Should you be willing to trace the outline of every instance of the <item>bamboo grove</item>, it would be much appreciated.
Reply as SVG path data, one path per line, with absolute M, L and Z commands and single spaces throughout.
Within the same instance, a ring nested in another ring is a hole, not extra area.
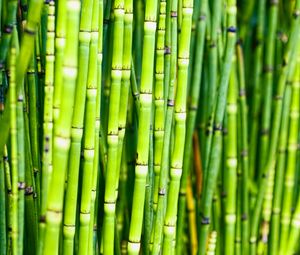
M 0 255 L 104 254 L 155 255 L 289 255 L 300 254 L 300 132 L 299 118 L 300 104 L 300 0 L 54 0 L 0 0 Z

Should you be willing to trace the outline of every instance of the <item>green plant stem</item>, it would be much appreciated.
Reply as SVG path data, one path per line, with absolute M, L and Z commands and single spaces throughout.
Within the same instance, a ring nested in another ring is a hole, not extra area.
M 152 92 L 153 82 L 152 78 L 154 71 L 155 38 L 156 28 L 157 4 L 158 0 L 146 0 L 145 5 L 144 36 L 143 41 L 143 52 L 142 67 L 140 91 L 139 125 L 138 128 L 137 155 L 135 169 L 135 173 L 134 188 L 131 221 L 129 233 L 128 252 L 129 255 L 134 254 L 138 254 L 140 249 L 140 242 L 143 218 L 146 180 L 148 171 L 149 143 L 150 124 L 151 120 L 152 96 Z

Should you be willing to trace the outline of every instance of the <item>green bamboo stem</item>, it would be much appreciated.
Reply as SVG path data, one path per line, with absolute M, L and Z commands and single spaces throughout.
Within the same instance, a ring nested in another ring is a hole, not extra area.
M 55 123 L 58 120 L 61 102 L 62 91 L 63 81 L 63 75 L 61 71 L 60 71 L 63 67 L 63 63 L 65 47 L 66 43 L 66 33 L 67 11 L 67 0 L 59 0 L 57 7 L 57 18 L 55 32 L 55 52 L 54 83 L 53 106 L 53 118 Z
M 102 63 L 103 55 L 102 51 L 103 45 L 103 1 L 99 0 L 98 21 L 98 36 L 97 59 L 97 87 L 96 110 L 95 133 L 95 155 L 93 165 L 93 178 L 91 200 L 91 218 L 92 218 L 90 226 L 90 234 L 89 238 L 90 242 L 89 245 L 89 254 L 93 254 L 93 250 L 95 252 L 97 248 L 97 232 L 100 225 L 98 218 L 98 212 L 99 194 L 101 190 L 98 186 L 99 186 L 100 182 L 98 176 L 99 176 L 100 156 L 101 151 L 100 148 L 101 138 L 99 138 L 100 130 L 100 113 L 101 103 L 102 67 Z M 92 241 L 90 240 L 95 239 Z
M 186 128 L 186 105 L 187 97 L 188 77 L 188 73 L 190 50 L 190 44 L 192 23 L 193 1 L 187 0 L 182 2 L 182 16 L 181 33 L 179 37 L 177 62 L 178 64 L 177 82 L 174 111 L 175 126 L 174 127 L 175 131 L 174 146 L 171 158 L 170 167 L 170 181 L 167 201 L 165 221 L 164 224 L 164 230 L 163 253 L 166 254 L 171 254 L 173 249 L 173 240 L 175 240 L 176 234 L 177 209 L 181 175 L 182 175 L 183 161 L 185 140 Z
M 258 188 L 258 195 L 255 204 L 254 210 L 252 214 L 251 226 L 250 235 L 250 250 L 251 254 L 254 254 L 256 250 L 257 234 L 259 222 L 259 217 L 262 205 L 269 173 L 274 166 L 278 140 L 280 126 L 280 122 L 282 109 L 282 102 L 283 94 L 285 90 L 287 75 L 290 69 L 291 63 L 291 56 L 296 44 L 297 37 L 299 32 L 299 16 L 297 13 L 299 12 L 300 2 L 299 0 L 297 0 L 295 7 L 295 13 L 294 18 L 292 21 L 290 36 L 287 44 L 285 50 L 283 57 L 283 64 L 281 68 L 275 97 L 274 112 L 273 110 L 274 115 L 271 126 L 272 126 L 271 134 L 270 147 L 268 157 L 262 173 Z
M 205 180 L 203 192 L 203 199 L 200 212 L 201 212 L 201 221 L 199 233 L 199 245 L 198 254 L 204 254 L 205 250 L 209 227 L 210 224 L 212 200 L 217 180 L 221 158 L 220 151 L 222 143 L 222 137 L 221 133 L 226 103 L 226 99 L 228 86 L 229 77 L 231 66 L 235 40 L 236 36 L 235 37 L 236 27 L 235 29 L 236 21 L 236 2 L 233 0 L 229 0 L 227 3 L 227 41 L 225 49 L 224 58 L 221 72 L 219 89 L 219 93 L 217 97 L 217 101 L 215 114 L 214 125 L 214 135 L 213 135 L 211 151 L 208 167 L 207 176 Z
M 154 212 L 153 207 L 153 203 L 152 196 L 153 198 L 154 170 L 154 149 L 153 142 L 154 138 L 153 133 L 153 118 L 154 120 L 153 116 L 152 119 L 150 129 L 150 140 L 149 144 L 150 148 L 149 153 L 149 172 L 148 170 L 146 185 L 144 209 L 145 210 L 144 215 L 144 234 L 142 242 L 143 247 L 142 252 L 143 250 L 143 254 L 150 254 L 150 243 L 151 235 L 153 227 L 153 218 Z
M 119 129 L 118 138 L 118 169 L 116 179 L 116 196 L 118 195 L 119 177 L 120 170 L 121 166 L 121 162 L 124 144 L 125 130 L 126 130 L 127 110 L 130 84 L 131 66 L 132 59 L 131 58 L 132 39 L 133 29 L 133 0 L 124 0 L 124 8 L 125 12 L 124 17 L 124 43 L 122 65 L 122 75 L 120 97 L 119 114 L 119 118 L 118 131 Z
M 0 69 L 2 69 L 6 59 L 7 55 L 8 54 L 12 36 L 14 26 L 15 26 L 17 19 L 17 15 L 18 1 L 16 0 L 9 0 L 11 1 L 7 1 L 7 11 L 6 18 L 4 22 L 3 30 L 3 34 L 1 35 L 0 48 Z
M 241 168 L 242 174 L 242 187 L 243 185 L 242 194 L 242 249 L 247 255 L 249 247 L 248 243 L 249 237 L 249 190 L 248 186 L 249 178 L 249 168 L 248 145 L 248 128 L 247 109 L 245 79 L 244 65 L 244 61 L 242 49 L 240 45 L 237 45 L 238 72 L 239 88 L 239 104 L 241 116 L 241 147 L 240 149 L 242 169 Z
M 29 118 L 30 135 L 31 147 L 34 171 L 35 183 L 37 188 L 38 200 L 40 200 L 40 168 L 39 147 L 39 143 L 38 138 L 39 135 L 38 130 L 39 126 L 37 106 L 37 100 L 38 96 L 37 92 L 38 86 L 37 73 L 35 57 L 35 53 L 33 53 L 33 56 L 28 68 L 27 73 L 27 77 L 28 97 L 31 99 L 26 103 L 28 104 Z M 23 149 L 22 152 L 23 154 Z
M 300 234 L 300 197 L 298 197 L 298 199 L 296 207 L 291 221 L 291 226 L 288 241 L 286 247 L 285 253 L 286 255 L 290 255 L 295 254 L 296 251 L 297 253 L 297 247 Z
M 236 199 L 237 177 L 237 111 L 237 95 L 238 87 L 236 83 L 236 61 L 234 56 L 233 60 L 228 90 L 227 101 L 227 135 L 225 146 L 226 154 L 226 170 L 224 183 L 226 195 L 225 212 L 225 221 L 224 254 L 234 254 L 234 244 L 236 224 Z
M 299 91 L 299 80 L 300 74 L 299 65 L 299 61 L 297 58 L 297 66 L 293 76 L 292 77 L 292 96 L 289 114 L 289 124 L 287 146 L 287 161 L 285 174 L 283 188 L 283 195 L 281 217 L 281 222 L 280 227 L 281 231 L 280 235 L 279 254 L 284 254 L 287 246 L 289 229 L 291 220 L 293 204 L 292 203 L 293 194 L 294 186 L 294 180 L 296 168 L 297 145 L 298 141 L 299 113 L 299 102 L 300 98 Z M 299 57 L 299 47 L 296 52 L 298 59 Z
M 259 116 L 261 101 L 261 87 L 260 87 L 262 68 L 262 60 L 261 62 L 262 57 L 264 44 L 263 41 L 265 18 L 265 4 L 266 0 L 262 0 L 258 2 L 257 18 L 258 20 L 257 27 L 257 31 L 255 37 L 256 43 L 254 65 L 253 91 L 253 98 L 251 102 L 251 107 L 250 112 L 251 116 L 250 129 L 249 136 L 250 134 L 249 147 L 249 174 L 253 180 L 255 174 L 255 170 L 257 154 L 257 138 L 259 125 L 258 120 L 259 122 Z
M 25 158 L 25 167 L 26 165 L 25 174 L 25 223 L 26 235 L 24 235 L 25 241 L 24 239 L 25 251 L 30 255 L 36 253 L 37 244 L 38 240 L 38 210 L 36 200 L 36 190 L 34 180 L 33 168 L 31 151 L 30 147 L 29 124 L 28 115 L 24 114 L 25 141 L 25 152 L 27 156 Z M 29 248 L 27 244 L 31 244 Z
M 279 250 L 280 224 L 281 205 L 282 199 L 285 166 L 286 164 L 286 156 L 287 144 L 288 132 L 289 118 L 290 104 L 291 90 L 289 85 L 286 90 L 285 95 L 281 122 L 280 129 L 280 133 L 277 152 L 277 164 L 275 174 L 275 180 L 273 193 L 274 199 L 273 197 L 272 211 L 270 231 L 269 244 L 269 251 L 268 251 L 270 255 L 277 255 Z
M 213 133 L 212 126 L 214 119 L 214 113 L 218 83 L 218 40 L 218 29 L 220 25 L 221 19 L 221 0 L 214 0 L 212 4 L 211 28 L 211 32 L 209 44 L 208 63 L 209 67 L 208 72 L 208 76 L 209 84 L 207 94 L 207 100 L 206 104 L 208 108 L 207 112 L 205 112 L 206 131 L 205 148 L 203 163 L 204 165 L 204 173 L 206 173 L 208 168 L 209 160 L 209 156 L 211 152 L 212 134 Z M 204 174 L 204 180 L 206 175 Z
M 182 248 L 182 236 L 184 224 L 184 219 L 186 204 L 186 194 L 187 180 L 189 175 L 190 169 L 192 146 L 192 138 L 195 126 L 196 120 L 197 111 L 199 102 L 202 73 L 203 66 L 204 49 L 206 25 L 206 13 L 208 2 L 206 1 L 201 1 L 200 10 L 200 15 L 197 24 L 196 38 L 195 38 L 197 42 L 195 50 L 194 63 L 192 74 L 192 82 L 190 92 L 190 100 L 187 117 L 186 138 L 185 148 L 184 152 L 183 169 L 182 177 L 181 178 L 178 211 L 178 221 L 176 245 L 176 252 L 178 255 L 181 254 Z M 194 7 L 195 12 L 196 11 L 196 7 Z
M 95 136 L 96 114 L 97 88 L 97 57 L 99 14 L 99 1 L 93 1 L 92 12 L 91 34 L 89 64 L 86 91 L 86 109 L 84 127 L 83 160 L 82 186 L 81 191 L 80 215 L 79 238 L 79 254 L 88 254 L 89 236 L 89 228 L 90 222 L 94 220 L 91 216 L 91 204 L 92 186 L 94 169 L 95 147 Z
M 266 163 L 268 153 L 269 149 L 270 137 L 271 112 L 272 94 L 272 88 L 274 68 L 275 39 L 276 33 L 278 13 L 278 1 L 268 1 L 268 29 L 264 50 L 265 50 L 265 54 L 263 70 L 264 70 L 263 77 L 263 81 L 265 85 L 263 90 L 264 96 L 264 103 L 262 106 L 262 123 L 260 128 L 261 136 L 259 143 L 259 156 L 259 173 L 261 174 Z
M 52 155 L 53 133 L 53 107 L 54 75 L 54 62 L 55 58 L 54 54 L 55 44 L 55 10 L 54 1 L 50 1 L 49 5 L 47 27 L 46 59 L 45 68 L 45 76 L 44 97 L 45 103 L 44 107 L 43 128 L 43 141 L 42 160 L 41 185 L 41 203 L 40 214 L 39 233 L 40 239 L 38 252 L 41 254 L 43 249 L 43 242 L 40 240 L 43 240 L 45 231 L 45 221 L 47 204 L 48 190 L 51 177 L 52 169 Z
M 171 151 L 169 147 L 172 147 L 171 142 L 172 128 L 173 120 L 175 88 L 176 82 L 177 60 L 177 28 L 178 30 L 177 21 L 177 16 L 178 0 L 173 0 L 170 2 L 170 6 L 167 10 L 167 15 L 170 14 L 170 29 L 168 27 L 168 19 L 167 17 L 166 32 L 166 45 L 170 45 L 170 48 L 168 48 L 169 53 L 164 58 L 170 57 L 170 63 L 169 74 L 166 72 L 166 76 L 169 81 L 167 97 L 167 105 L 165 117 L 163 142 L 162 159 L 159 179 L 158 196 L 158 201 L 157 208 L 154 221 L 153 236 L 153 245 L 152 254 L 155 255 L 160 253 L 161 249 L 161 243 L 163 239 L 163 228 L 167 195 L 167 187 L 169 164 L 169 155 Z M 167 38 L 168 32 L 169 29 L 171 34 L 170 37 L 172 38 Z M 170 12 L 168 11 L 170 7 Z
M 16 78 L 16 47 L 10 49 L 10 77 L 9 81 L 10 87 L 10 124 L 11 150 L 11 194 L 9 203 L 10 211 L 9 220 L 11 221 L 10 225 L 11 227 L 9 231 L 11 232 L 10 235 L 11 240 L 8 241 L 11 242 L 11 254 L 18 254 L 19 245 L 18 244 L 19 233 L 18 230 L 18 176 L 19 158 L 19 154 L 18 149 L 19 145 L 17 144 L 18 140 L 18 129 L 17 125 L 18 121 L 17 106 L 17 101 Z
M 107 171 L 106 169 L 105 184 L 104 207 L 103 242 L 104 255 L 113 254 L 114 250 L 115 224 L 116 198 L 116 192 L 117 174 L 119 170 L 118 160 L 118 138 L 119 132 L 118 130 L 119 124 L 120 95 L 121 91 L 122 67 L 124 42 L 124 1 L 120 0 L 121 1 L 115 1 L 113 7 L 114 20 L 113 33 L 113 46 L 114 50 L 112 54 L 111 77 L 111 83 L 108 113 L 107 142 L 108 146 Z
M 76 83 L 75 101 L 74 108 L 74 113 L 72 121 L 70 156 L 68 170 L 68 176 L 67 180 L 68 182 L 66 192 L 66 201 L 64 215 L 64 253 L 69 254 L 73 254 L 76 216 L 78 185 L 80 162 L 81 144 L 84 131 L 83 129 L 84 125 L 84 116 L 86 104 L 87 83 L 90 52 L 92 33 L 91 29 L 92 21 L 92 16 L 93 0 L 84 1 L 81 11 L 79 32 L 78 75 Z M 96 41 L 92 43 L 95 45 Z
M 165 103 L 164 96 L 164 64 L 165 42 L 165 37 L 166 15 L 166 1 L 162 0 L 160 2 L 157 33 L 156 52 L 155 72 L 154 103 L 154 153 L 154 186 L 153 195 L 154 193 L 153 202 L 155 212 L 157 208 L 158 198 L 159 176 L 161 167 L 163 143 L 164 131 L 164 122 L 165 114 L 164 107 Z
M 148 171 L 148 156 L 150 125 L 151 119 L 152 97 L 152 90 L 153 82 L 152 78 L 154 71 L 155 38 L 157 9 L 157 1 L 147 0 L 145 4 L 144 36 L 143 41 L 143 52 L 142 67 L 140 91 L 139 125 L 138 128 L 137 154 L 135 172 L 134 188 L 131 221 L 129 233 L 128 252 L 130 254 L 138 254 L 140 249 L 140 242 L 142 227 L 144 207 L 139 207 L 144 204 L 146 179 Z
M 53 170 L 49 192 L 46 217 L 46 230 L 45 234 L 43 254 L 58 254 L 59 234 L 59 230 L 62 219 L 62 215 L 64 192 L 64 186 L 65 176 L 67 169 L 68 157 L 70 146 L 70 142 L 72 118 L 72 109 L 74 105 L 75 91 L 77 72 L 77 60 L 79 25 L 79 20 L 80 2 L 75 0 L 71 0 L 67 2 L 67 23 L 66 44 L 63 69 L 63 84 L 62 93 L 69 96 L 62 101 L 59 118 L 54 129 L 53 154 Z

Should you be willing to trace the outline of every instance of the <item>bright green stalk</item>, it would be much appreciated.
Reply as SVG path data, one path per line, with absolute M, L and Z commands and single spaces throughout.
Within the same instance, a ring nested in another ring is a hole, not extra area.
M 171 18 L 171 8 L 172 0 L 170 1 L 166 1 L 166 11 L 165 30 L 165 38 L 164 67 L 164 104 L 165 112 L 167 109 L 167 101 L 169 90 L 171 67 Z
M 266 0 L 257 1 L 258 5 L 258 12 L 257 16 L 258 22 L 256 30 L 257 31 L 255 37 L 256 43 L 254 63 L 253 91 L 254 95 L 251 103 L 250 116 L 251 121 L 250 123 L 250 127 L 249 156 L 249 173 L 252 179 L 255 174 L 255 170 L 257 154 L 257 139 L 259 124 L 259 117 L 261 101 L 261 86 L 262 60 L 261 62 L 263 51 L 263 41 L 265 18 L 265 4 Z
M 60 114 L 54 129 L 53 156 L 53 170 L 50 187 L 49 188 L 49 194 L 46 217 L 46 228 L 43 254 L 58 254 L 59 234 L 59 230 L 62 219 L 62 215 L 64 192 L 64 187 L 65 177 L 67 169 L 68 157 L 70 146 L 70 142 L 72 118 L 72 109 L 74 105 L 75 91 L 77 75 L 77 62 L 79 23 L 80 2 L 76 0 L 69 0 L 67 3 L 68 10 L 67 15 L 66 49 L 64 57 L 63 74 L 63 84 L 62 93 L 69 96 L 64 98 L 61 105 Z
M 151 234 L 153 227 L 153 201 L 152 196 L 153 198 L 154 168 L 154 154 L 153 150 L 154 150 L 153 142 L 154 138 L 153 133 L 153 118 L 154 120 L 153 116 L 152 119 L 150 129 L 150 138 L 149 147 L 150 145 L 149 154 L 149 170 L 147 176 L 146 189 L 145 196 L 144 211 L 145 209 L 144 218 L 144 235 L 142 243 L 143 247 L 142 252 L 146 255 L 150 254 L 150 249 L 149 245 L 150 245 Z
M 269 148 L 270 138 L 270 128 L 272 108 L 272 89 L 274 66 L 275 40 L 277 24 L 278 10 L 278 1 L 273 1 L 269 0 L 268 3 L 269 10 L 268 11 L 268 27 L 266 39 L 265 44 L 264 63 L 263 70 L 264 68 L 263 79 L 263 83 L 265 84 L 263 89 L 264 99 L 264 103 L 262 106 L 262 123 L 260 128 L 261 136 L 259 143 L 259 161 L 258 168 L 259 174 L 261 174 L 266 163 Z
M 237 94 L 238 88 L 236 82 L 236 67 L 235 63 L 236 61 L 234 56 L 231 72 L 228 90 L 227 101 L 227 137 L 225 146 L 226 154 L 226 164 L 225 181 L 224 185 L 226 194 L 225 215 L 225 232 L 224 241 L 225 249 L 224 247 L 225 254 L 234 254 L 234 245 L 236 226 L 236 199 L 237 177 Z
M 300 197 L 299 195 L 296 207 L 291 221 L 291 227 L 288 240 L 284 254 L 289 255 L 295 254 L 299 240 L 300 234 Z
M 247 254 L 249 245 L 248 246 L 249 234 L 249 190 L 248 186 L 249 178 L 249 171 L 248 148 L 248 127 L 247 110 L 246 93 L 245 80 L 244 61 L 242 49 L 240 45 L 237 45 L 238 72 L 239 94 L 239 102 L 241 117 L 241 146 L 240 150 L 242 169 L 241 167 L 242 175 L 242 213 L 242 251 Z
M 182 5 L 182 16 L 181 33 L 179 37 L 178 50 L 178 68 L 176 93 L 174 110 L 175 128 L 175 134 L 174 146 L 171 158 L 170 169 L 170 180 L 164 226 L 164 231 L 163 254 L 172 254 L 173 246 L 173 240 L 175 240 L 176 234 L 177 209 L 181 175 L 182 176 L 183 160 L 186 130 L 186 108 L 188 80 L 188 73 L 190 50 L 190 45 L 192 22 L 193 4 L 193 0 L 183 0 Z
M 214 112 L 216 100 L 216 96 L 218 84 L 218 46 L 218 29 L 220 25 L 221 19 L 221 15 L 222 5 L 221 7 L 222 0 L 214 0 L 212 8 L 211 25 L 211 33 L 209 45 L 208 61 L 209 69 L 208 76 L 209 84 L 207 94 L 207 108 L 205 119 L 206 124 L 207 134 L 205 141 L 205 148 L 203 160 L 204 170 L 205 173 L 207 172 L 209 161 L 209 157 L 211 152 L 211 148 L 213 129 L 212 125 L 214 120 Z M 206 175 L 204 174 L 204 180 Z
M 17 102 L 16 79 L 16 49 L 14 46 L 10 51 L 10 77 L 9 81 L 10 87 L 10 122 L 11 151 L 11 180 L 12 186 L 10 204 L 9 202 L 10 209 L 9 220 L 11 221 L 10 226 L 11 224 L 10 232 L 11 240 L 10 240 L 12 248 L 11 252 L 14 255 L 18 254 L 18 248 L 19 250 L 18 241 L 19 236 L 18 229 L 18 178 L 19 156 L 19 150 L 18 152 L 19 145 L 17 144 L 18 140 L 18 130 L 17 125 L 18 121 L 17 117 Z
M 192 72 L 192 82 L 190 92 L 190 96 L 191 100 L 189 104 L 188 115 L 187 114 L 186 140 L 184 153 L 183 170 L 180 187 L 178 215 L 177 237 L 176 242 L 176 253 L 177 255 L 181 254 L 182 248 L 182 237 L 184 225 L 185 212 L 186 208 L 186 196 L 187 180 L 189 175 L 190 169 L 191 158 L 192 148 L 192 138 L 195 126 L 198 107 L 199 101 L 200 88 L 202 75 L 204 52 L 205 37 L 206 25 L 206 12 L 208 4 L 208 1 L 202 0 L 200 7 L 200 15 L 199 20 L 197 23 L 196 39 L 197 43 L 195 49 L 194 64 Z
M 15 26 L 16 22 L 17 11 L 18 5 L 18 1 L 16 0 L 10 0 L 6 2 L 3 4 L 7 4 L 7 14 L 3 29 L 3 35 L 1 35 L 0 48 L 0 69 L 2 69 L 5 62 L 10 45 L 14 26 Z
M 25 223 L 26 235 L 24 235 L 25 252 L 31 255 L 36 254 L 36 251 L 38 239 L 38 210 L 36 200 L 36 190 L 34 181 L 34 177 L 31 152 L 30 145 L 29 126 L 29 122 L 27 114 L 24 114 L 25 122 L 25 129 L 24 133 L 25 137 L 24 136 L 25 142 L 25 152 L 26 156 L 25 159 L 26 163 L 25 176 Z M 28 243 L 30 245 L 28 248 Z
M 167 187 L 169 164 L 169 158 L 171 144 L 171 139 L 173 119 L 174 105 L 174 94 L 176 81 L 177 61 L 177 16 L 178 0 L 172 0 L 170 3 L 170 13 L 167 9 L 167 15 L 170 14 L 170 20 L 171 24 L 168 25 L 168 19 L 167 17 L 166 45 L 171 45 L 167 50 L 171 53 L 165 56 L 170 58 L 170 62 L 169 75 L 167 72 L 165 77 L 169 80 L 167 98 L 167 105 L 164 124 L 164 133 L 163 142 L 162 159 L 159 179 L 158 196 L 158 200 L 157 209 L 154 221 L 155 222 L 153 230 L 153 247 L 152 254 L 155 255 L 159 254 L 161 249 L 161 244 L 163 236 L 163 227 L 167 195 Z M 169 31 L 170 29 L 170 38 L 167 37 Z
M 136 67 L 136 74 L 137 82 L 139 85 L 141 80 L 142 60 L 142 51 L 143 31 L 143 24 L 145 12 L 145 1 L 141 0 L 137 0 L 133 2 L 135 3 L 134 9 L 136 10 L 135 20 L 134 25 L 135 23 L 134 32 L 135 30 L 134 37 L 135 38 L 134 45 L 135 52 L 134 55 L 134 63 Z
M 208 167 L 207 176 L 203 189 L 203 199 L 200 212 L 201 212 L 201 220 L 199 240 L 199 246 L 198 253 L 199 255 L 204 254 L 205 250 L 211 217 L 211 209 L 213 194 L 217 180 L 221 158 L 222 136 L 222 126 L 226 105 L 226 101 L 229 77 L 232 61 L 236 36 L 236 0 L 227 0 L 227 39 L 223 63 L 221 72 L 219 90 L 216 107 L 214 125 L 214 131 L 211 150 Z
M 164 99 L 164 64 L 165 42 L 165 37 L 166 15 L 166 0 L 161 0 L 160 2 L 158 24 L 157 32 L 156 53 L 155 73 L 154 102 L 155 109 L 154 112 L 154 175 L 155 173 L 154 182 L 154 186 L 153 195 L 154 193 L 153 204 L 155 212 L 157 208 L 158 198 L 159 176 L 161 167 L 162 155 L 163 144 L 164 130 L 164 122 L 165 114 L 164 108 L 165 104 Z
M 39 234 L 40 238 L 39 247 L 38 253 L 41 254 L 43 249 L 43 241 L 45 229 L 45 221 L 47 204 L 48 190 L 51 177 L 52 169 L 52 155 L 53 133 L 53 97 L 54 85 L 53 87 L 54 79 L 54 62 L 55 58 L 54 54 L 55 44 L 55 10 L 54 1 L 50 1 L 49 5 L 47 27 L 46 59 L 45 68 L 44 104 L 43 131 L 43 144 L 42 157 L 41 190 L 41 198 L 40 217 Z
M 108 144 L 108 157 L 105 183 L 104 208 L 103 239 L 104 255 L 109 255 L 114 253 L 115 220 L 116 200 L 116 193 L 117 173 L 119 172 L 118 157 L 118 138 L 119 132 L 118 130 L 119 124 L 120 95 L 121 91 L 122 67 L 124 36 L 124 0 L 118 0 L 114 2 L 113 11 L 114 16 L 113 35 L 113 52 L 111 70 L 111 81 L 110 96 L 108 114 L 107 142 Z
M 64 213 L 64 253 L 69 254 L 73 254 L 76 216 L 78 185 L 80 162 L 81 146 L 83 134 L 84 120 L 84 116 L 86 104 L 86 96 L 90 51 L 92 32 L 91 34 L 92 14 L 93 0 L 88 0 L 83 2 L 80 19 L 79 36 L 78 71 L 78 75 L 76 85 L 74 111 L 72 122 L 70 157 L 68 165 L 68 176 L 67 180 L 68 182 L 66 192 L 66 201 Z M 96 41 L 92 43 L 95 45 Z
M 293 205 L 292 202 L 293 198 L 294 186 L 294 180 L 296 168 L 297 150 L 298 137 L 299 117 L 299 105 L 300 101 L 299 86 L 300 69 L 298 60 L 296 70 L 293 75 L 292 86 L 292 96 L 290 109 L 289 114 L 289 126 L 288 133 L 289 135 L 287 143 L 287 162 L 283 188 L 283 195 L 281 217 L 280 240 L 279 250 L 279 254 L 284 254 L 287 246 L 289 229 L 290 224 Z M 299 47 L 295 53 L 299 59 Z
M 124 144 L 125 130 L 126 129 L 127 111 L 129 92 L 130 85 L 131 65 L 132 60 L 131 57 L 132 42 L 133 26 L 133 0 L 124 0 L 124 8 L 125 12 L 124 17 L 124 43 L 122 65 L 122 75 L 120 96 L 119 115 L 119 122 L 118 126 L 119 131 L 118 138 L 118 170 L 116 178 L 116 198 L 118 194 L 119 179 L 119 175 L 121 166 L 121 162 Z
M 274 195 L 272 207 L 271 226 L 270 232 L 269 251 L 269 255 L 277 255 L 278 253 L 280 232 L 280 216 L 282 208 L 281 207 L 282 197 L 284 178 L 284 174 L 286 162 L 286 158 L 287 140 L 288 135 L 289 113 L 290 109 L 291 89 L 289 85 L 285 90 L 283 109 L 280 129 L 280 133 L 277 152 L 277 162 L 275 174 L 275 178 L 274 189 L 273 191 Z
M 7 210 L 6 201 L 7 200 L 6 196 L 6 192 L 5 187 L 6 189 L 5 180 L 5 176 L 4 159 L 1 155 L 0 157 L 0 209 L 1 207 L 0 216 L 0 255 L 6 255 L 7 240 L 6 219 L 6 214 Z
M 38 131 L 39 125 L 37 107 L 37 102 L 38 96 L 37 92 L 38 88 L 38 80 L 37 73 L 35 55 L 34 51 L 33 56 L 28 68 L 27 73 L 27 77 L 28 97 L 31 99 L 25 104 L 28 104 L 29 112 L 29 130 L 30 134 L 31 148 L 33 163 L 33 168 L 35 180 L 35 184 L 37 188 L 38 200 L 40 202 L 40 165 L 39 150 Z M 23 155 L 23 148 L 22 150 L 21 149 Z
M 130 254 L 138 254 L 140 249 L 140 241 L 142 228 L 145 194 L 146 177 L 148 172 L 149 142 L 150 125 L 151 119 L 152 97 L 153 78 L 154 68 L 155 41 L 157 6 L 157 0 L 146 0 L 145 5 L 144 36 L 143 41 L 143 48 L 142 71 L 141 75 L 140 98 L 139 118 L 138 135 L 137 154 L 135 170 L 135 175 L 133 199 L 131 219 L 129 234 L 128 253 Z
M 88 72 L 86 92 L 86 110 L 84 126 L 83 160 L 82 188 L 81 193 L 80 216 L 79 239 L 79 253 L 84 255 L 88 253 L 89 237 L 89 228 L 90 222 L 94 220 L 91 216 L 91 204 L 92 186 L 94 169 L 95 147 L 95 136 L 96 114 L 97 88 L 97 57 L 99 14 L 99 1 L 93 1 L 92 12 L 92 29 L 90 45 L 89 67 Z
M 55 32 L 55 51 L 54 84 L 53 107 L 53 114 L 54 122 L 58 120 L 61 102 L 62 91 L 63 81 L 63 74 L 61 71 L 63 67 L 63 63 L 66 40 L 66 33 L 67 11 L 67 0 L 61 0 L 57 2 L 57 13 L 56 17 L 57 17 Z
M 300 0 L 297 0 L 295 7 L 295 13 L 294 18 L 292 21 L 290 36 L 287 44 L 285 50 L 283 57 L 283 64 L 281 68 L 277 87 L 275 96 L 274 109 L 274 117 L 272 121 L 271 141 L 270 146 L 268 157 L 261 176 L 260 175 L 260 180 L 258 194 L 255 205 L 252 215 L 250 235 L 250 250 L 251 254 L 255 254 L 256 250 L 257 234 L 259 222 L 259 218 L 264 196 L 269 173 L 274 166 L 278 140 L 280 126 L 280 122 L 282 110 L 282 100 L 285 89 L 286 83 L 287 75 L 290 70 L 292 53 L 296 45 L 297 40 L 300 26 L 299 27 L 300 19 L 298 14 L 300 7 Z
M 95 154 L 93 166 L 93 178 L 91 200 L 91 220 L 90 228 L 89 245 L 89 254 L 93 254 L 92 252 L 93 248 L 95 253 L 97 247 L 96 243 L 97 239 L 97 230 L 100 225 L 97 219 L 98 217 L 97 213 L 98 213 L 99 194 L 101 190 L 98 187 L 100 182 L 98 176 L 99 171 L 100 159 L 100 146 L 99 146 L 101 138 L 99 138 L 100 130 L 100 111 L 101 103 L 102 67 L 102 62 L 103 56 L 102 52 L 103 42 L 103 1 L 99 0 L 98 25 L 98 35 L 97 58 L 97 87 L 96 110 L 95 133 Z M 94 237 L 94 241 L 90 241 L 93 239 Z

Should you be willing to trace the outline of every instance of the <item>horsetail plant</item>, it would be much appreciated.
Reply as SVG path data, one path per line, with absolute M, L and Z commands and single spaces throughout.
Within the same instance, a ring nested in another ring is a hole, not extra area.
M 261 255 L 298 254 L 300 202 L 299 195 L 299 59 L 300 1 L 267 0 L 244 2 L 240 0 L 136 0 L 46 0 L 0 0 L 0 255 L 30 254 L 156 254 L 206 254 Z

